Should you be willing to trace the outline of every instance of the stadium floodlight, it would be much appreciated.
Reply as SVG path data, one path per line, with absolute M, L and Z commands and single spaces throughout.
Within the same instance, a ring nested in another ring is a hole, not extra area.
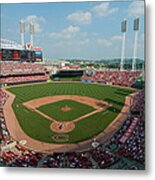
M 139 18 L 135 18 L 137 19 L 134 19 L 133 29 L 135 32 L 135 36 L 133 50 L 133 54 L 132 67 L 132 71 L 135 71 L 136 69 L 136 60 L 137 56 L 136 58 L 137 54 L 138 40 L 139 25 Z
M 31 48 L 33 49 L 34 44 L 33 40 L 34 30 L 34 24 L 30 23 L 29 28 L 30 36 L 30 40 Z
M 25 24 L 22 19 L 20 22 L 20 28 L 21 40 L 21 44 L 24 49 L 25 44 L 24 41 L 24 39 L 25 28 Z
M 120 70 L 123 71 L 124 70 L 124 66 L 125 52 L 125 47 L 126 37 L 127 25 L 127 21 L 128 20 L 124 19 L 121 24 L 122 39 L 122 46 L 121 55 Z
M 127 21 L 128 20 L 124 19 L 121 24 L 121 32 L 123 32 L 123 33 L 127 31 Z

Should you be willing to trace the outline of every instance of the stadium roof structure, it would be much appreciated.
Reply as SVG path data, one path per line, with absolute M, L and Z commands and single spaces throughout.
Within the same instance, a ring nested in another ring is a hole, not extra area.
M 14 41 L 9 40 L 1 38 L 0 41 L 0 48 L 3 49 L 12 49 L 19 50 L 23 50 L 23 49 L 22 45 L 17 43 Z

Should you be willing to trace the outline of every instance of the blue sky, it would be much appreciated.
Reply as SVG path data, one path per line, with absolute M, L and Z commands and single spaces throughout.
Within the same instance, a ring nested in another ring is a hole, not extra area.
M 138 43 L 138 57 L 144 59 L 144 1 L 127 1 L 121 2 L 85 2 L 63 3 L 45 3 L 23 4 L 1 4 L 1 37 L 7 39 L 20 43 L 19 22 L 21 19 L 25 21 L 27 25 L 26 25 L 25 41 L 29 43 L 29 35 L 27 26 L 32 21 L 35 25 L 34 45 L 42 47 L 46 58 L 60 59 L 61 58 L 74 58 L 91 59 L 116 58 L 120 57 L 121 51 L 121 35 L 120 26 L 121 22 L 125 17 L 128 21 L 128 26 L 126 38 L 126 57 L 132 57 L 134 37 L 133 24 L 133 19 L 140 16 L 140 27 Z

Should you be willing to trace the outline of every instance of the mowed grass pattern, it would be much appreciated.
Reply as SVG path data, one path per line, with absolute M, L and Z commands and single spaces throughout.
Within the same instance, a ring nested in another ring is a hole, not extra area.
M 80 121 L 75 124 L 75 130 L 65 134 L 69 134 L 69 141 L 66 143 L 74 143 L 82 141 L 93 137 L 98 134 L 102 131 L 111 123 L 121 110 L 124 104 L 125 98 L 129 94 L 135 92 L 129 89 L 110 86 L 93 84 L 77 83 L 63 83 L 52 83 L 32 85 L 19 87 L 10 88 L 7 90 L 16 95 L 15 100 L 13 104 L 13 108 L 21 127 L 25 132 L 26 134 L 35 139 L 45 142 L 51 143 L 55 143 L 60 144 L 52 139 L 52 136 L 58 134 L 50 130 L 50 126 L 51 122 L 40 115 L 36 113 L 31 111 L 23 106 L 23 102 L 38 98 L 49 96 L 60 95 L 76 95 L 87 96 L 108 102 L 113 105 L 105 111 L 95 114 Z M 20 105 L 17 109 L 16 104 Z
M 87 105 L 71 100 L 62 100 L 57 102 L 45 105 L 42 106 L 38 108 L 37 109 L 50 117 L 51 117 L 58 121 L 70 121 L 75 119 L 94 110 L 96 110 L 92 107 Z M 61 108 L 66 107 L 66 106 L 71 108 L 71 110 L 67 111 L 66 112 L 61 110 Z

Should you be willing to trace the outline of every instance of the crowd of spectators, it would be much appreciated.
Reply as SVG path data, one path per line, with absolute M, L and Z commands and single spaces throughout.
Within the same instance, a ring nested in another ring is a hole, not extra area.
M 45 81 L 49 79 L 49 75 L 45 72 L 47 72 L 45 67 L 41 64 L 31 63 L 7 63 L 5 62 L 0 64 L 1 68 L 0 77 L 0 84 L 11 84 L 15 83 L 32 82 Z
M 4 118 L 3 110 L 3 106 L 6 101 L 8 97 L 8 96 L 0 87 L 0 142 L 1 142 L 0 144 L 3 145 L 8 142 L 9 138 L 9 133 L 6 127 L 5 121 Z
M 83 153 L 69 152 L 71 153 L 55 153 L 51 156 L 47 156 L 44 160 L 43 163 L 43 167 L 49 167 L 60 168 L 58 167 L 63 168 L 92 168 L 93 164 L 92 163 L 87 156 L 87 154 L 85 152 Z
M 1 62 L 1 74 L 4 75 L 10 75 L 29 74 L 44 73 L 45 71 L 45 69 L 43 65 L 38 63 L 19 63 L 5 62 Z
M 126 71 L 114 70 L 107 70 L 103 71 L 97 71 L 90 76 L 85 73 L 82 77 L 81 80 L 83 81 L 87 80 L 85 81 L 98 82 L 108 84 L 115 85 L 128 86 L 132 86 L 134 82 L 135 82 L 142 72 L 140 71 L 132 71 L 124 70 Z
M 90 153 L 92 157 L 98 164 L 99 168 L 105 168 L 103 169 L 107 168 L 119 160 L 117 159 L 119 158 L 115 157 L 112 153 L 109 152 L 111 151 L 105 150 L 101 145 L 97 147 L 90 151 Z
M 127 157 L 136 161 L 143 164 L 145 163 L 145 115 L 144 111 L 145 105 L 145 95 L 144 88 L 137 93 L 133 99 L 133 105 L 131 108 L 131 114 L 128 118 L 124 123 L 119 131 L 112 137 L 110 141 L 110 145 L 112 146 L 113 144 L 117 146 L 118 148 L 116 152 L 116 154 L 120 156 L 121 157 Z M 137 111 L 132 111 L 135 110 Z
M 131 134 L 131 135 L 125 143 L 121 146 L 120 147 L 118 153 L 121 155 L 129 157 L 141 163 L 144 163 L 145 159 L 145 112 L 145 94 L 144 90 L 145 89 L 141 90 L 136 94 L 133 100 L 134 102 L 132 107 L 131 108 L 131 120 L 137 119 L 137 123 Z
M 37 167 L 38 165 L 39 160 L 44 156 L 40 153 L 37 153 L 33 151 L 27 150 L 23 148 L 16 146 L 15 148 L 19 150 L 14 151 L 10 150 L 6 152 L 3 152 L 0 156 L 0 163 L 4 165 L 2 166 L 17 167 Z
M 0 83 L 5 84 L 11 84 L 18 83 L 27 82 L 40 81 L 44 81 L 49 79 L 49 75 L 44 74 L 42 75 L 31 75 L 25 76 L 11 77 L 0 78 L 1 82 L 0 80 Z
M 74 152 L 72 152 L 64 154 L 66 155 L 66 161 L 65 161 L 67 169 L 68 168 L 92 168 L 93 166 L 93 164 L 91 160 L 90 161 L 88 154 L 87 156 L 87 152 L 78 153 Z
M 118 151 L 118 153 L 121 157 L 122 156 L 128 157 L 133 159 L 141 163 L 144 163 L 145 159 L 145 149 L 144 145 L 145 147 L 144 130 L 144 121 L 143 121 L 139 119 L 138 123 L 135 128 L 132 132 L 131 136 L 130 136 L 126 142 L 121 145 L 121 143 Z

